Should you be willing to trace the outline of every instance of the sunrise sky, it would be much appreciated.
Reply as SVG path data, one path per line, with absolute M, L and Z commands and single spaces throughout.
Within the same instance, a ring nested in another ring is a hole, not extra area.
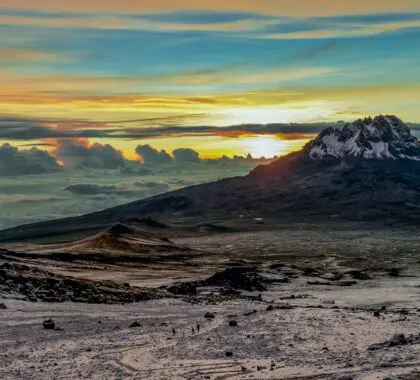
M 381 113 L 396 114 L 406 122 L 420 122 L 420 0 L 410 0 L 117 0 L 90 1 L 86 0 L 0 0 L 0 142 L 19 147 L 41 146 L 53 155 L 62 140 L 72 139 L 87 147 L 95 143 L 111 145 L 129 159 L 137 158 L 136 145 L 145 144 L 169 151 L 179 147 L 196 149 L 202 157 L 217 157 L 251 153 L 254 157 L 279 155 L 298 149 L 320 129 L 312 123 L 345 120 Z M 242 124 L 258 124 L 248 130 Z M 263 125 L 274 124 L 278 127 L 267 128 Z

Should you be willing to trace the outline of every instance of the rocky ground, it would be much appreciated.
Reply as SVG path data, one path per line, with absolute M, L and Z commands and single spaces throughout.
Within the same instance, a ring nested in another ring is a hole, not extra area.
M 299 230 L 225 234 L 179 239 L 179 243 L 209 254 L 183 262 L 162 262 L 155 266 L 126 264 L 121 267 L 95 262 L 61 262 L 3 251 L 0 260 L 0 378 L 8 380 L 33 379 L 237 379 L 420 380 L 420 287 L 416 236 L 403 230 L 373 231 L 331 230 L 327 232 L 312 228 L 305 231 Z M 160 275 L 165 281 L 155 281 Z M 148 282 L 155 286 L 143 287 Z M 155 277 L 149 282 L 152 271 Z
M 123 305 L 96 305 L 73 303 L 36 303 L 7 299 L 0 311 L 1 322 L 0 337 L 0 378 L 6 379 L 270 379 L 418 379 L 420 368 L 420 308 L 418 282 L 412 279 L 398 279 L 366 280 L 366 284 L 349 287 L 325 286 L 314 288 L 301 279 L 294 284 L 275 285 L 262 294 L 262 298 L 237 298 L 214 304 L 173 299 L 163 299 Z M 54 323 L 54 329 L 46 329 L 42 323 L 51 319 Z

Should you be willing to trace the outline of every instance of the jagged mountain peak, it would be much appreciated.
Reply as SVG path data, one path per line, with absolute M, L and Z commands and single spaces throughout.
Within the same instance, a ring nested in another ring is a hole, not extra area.
M 407 159 L 420 161 L 420 144 L 417 138 L 412 135 L 408 126 L 401 121 L 398 117 L 391 115 L 380 115 L 373 118 L 370 117 L 345 124 L 342 129 L 329 127 L 323 130 L 316 138 L 306 145 L 303 151 L 309 157 L 314 160 L 322 159 L 326 157 L 334 157 L 338 159 L 352 159 L 356 158 L 371 159 Z

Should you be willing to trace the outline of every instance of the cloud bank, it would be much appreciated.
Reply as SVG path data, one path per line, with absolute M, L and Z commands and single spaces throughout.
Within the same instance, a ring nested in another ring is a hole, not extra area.
M 97 169 L 117 169 L 125 166 L 125 160 L 121 152 L 117 151 L 115 148 L 108 144 L 103 145 L 98 143 L 95 143 L 91 145 L 86 141 L 76 140 L 61 140 L 54 151 L 54 155 L 63 162 L 66 167 L 83 167 Z
M 0 148 L 0 176 L 12 176 L 31 175 L 35 175 L 58 171 L 61 169 L 56 160 L 45 151 L 35 148 L 25 150 L 21 150 L 8 144 L 3 144 Z

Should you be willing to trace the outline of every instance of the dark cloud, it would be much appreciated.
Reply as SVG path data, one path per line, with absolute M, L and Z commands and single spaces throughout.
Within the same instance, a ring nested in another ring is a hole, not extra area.
M 61 168 L 53 157 L 52 157 L 45 151 L 35 148 L 25 150 L 21 150 L 8 144 L 3 144 L 0 148 L 0 176 L 11 176 L 26 175 L 41 174 L 60 170 Z
M 97 143 L 90 145 L 85 144 L 83 141 L 61 140 L 54 152 L 55 156 L 61 160 L 62 160 L 65 166 L 82 167 L 98 169 L 117 169 L 125 166 L 126 162 L 122 154 L 109 144 L 104 145 Z
M 187 163 L 185 162 L 194 163 L 198 163 L 201 161 L 198 152 L 192 149 L 186 148 L 180 148 L 173 150 L 173 152 L 172 153 L 175 161 L 181 163 Z
M 60 139 L 95 138 L 124 139 L 137 139 L 156 138 L 168 136 L 196 136 L 225 135 L 230 137 L 244 133 L 263 134 L 281 134 L 299 137 L 299 134 L 311 134 L 316 133 L 329 126 L 336 127 L 341 127 L 344 122 L 316 123 L 288 123 L 232 125 L 227 127 L 218 127 L 202 125 L 180 126 L 184 119 L 192 115 L 181 116 L 166 118 L 120 120 L 111 122 L 80 120 L 29 119 L 5 116 L 0 116 L 0 140 L 23 140 Z M 317 48 L 323 50 L 331 47 L 327 45 Z
M 149 145 L 148 144 L 146 145 L 140 145 L 136 147 L 136 152 L 141 158 L 144 163 L 168 163 L 172 161 L 172 157 L 164 150 L 159 151 L 153 148 Z
M 158 182 L 154 182 L 150 181 L 148 182 L 136 182 L 135 181 L 134 186 L 158 191 L 165 191 L 169 190 L 170 187 L 168 183 Z
M 117 187 L 112 185 L 108 186 L 104 186 L 93 184 L 74 184 L 76 185 L 71 185 L 65 188 L 65 190 L 70 192 L 74 194 L 83 195 L 89 195 L 108 194 L 116 193 Z
M 147 168 L 142 167 L 138 168 L 125 167 L 121 167 L 120 170 L 120 174 L 123 176 L 143 176 L 154 175 L 155 173 L 151 170 Z

